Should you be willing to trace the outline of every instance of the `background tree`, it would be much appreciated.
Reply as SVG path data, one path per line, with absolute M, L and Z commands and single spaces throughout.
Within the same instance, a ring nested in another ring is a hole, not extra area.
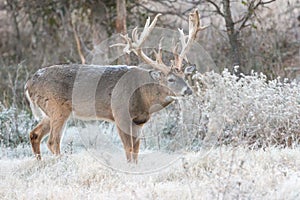
M 117 12 L 116 27 L 116 31 L 117 33 L 121 33 L 123 34 L 127 33 L 127 29 L 126 20 L 127 16 L 126 7 L 126 0 L 117 0 L 116 7 Z
M 240 37 L 240 32 L 245 28 L 251 26 L 255 29 L 255 25 L 248 21 L 255 17 L 257 12 L 259 8 L 276 1 L 277 0 L 265 0 L 267 1 L 259 0 L 242 0 L 241 3 L 247 7 L 247 11 L 239 18 L 241 19 L 234 20 L 232 15 L 231 8 L 232 10 L 231 4 L 232 0 L 223 0 L 217 3 L 215 0 L 205 0 L 207 2 L 215 7 L 215 12 L 223 18 L 226 26 L 226 30 L 231 48 L 231 52 L 232 66 L 236 66 L 236 65 L 240 66 L 240 71 L 247 71 L 244 66 L 244 62 L 242 58 L 243 57 L 241 48 Z

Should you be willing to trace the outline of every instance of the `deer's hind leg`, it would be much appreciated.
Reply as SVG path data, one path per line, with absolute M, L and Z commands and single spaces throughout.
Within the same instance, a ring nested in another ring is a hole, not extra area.
M 70 114 L 61 114 L 57 117 L 53 118 L 51 118 L 50 123 L 50 135 L 47 144 L 48 148 L 53 154 L 58 155 L 60 154 L 60 144 L 64 129 Z
M 50 120 L 50 133 L 47 145 L 48 148 L 53 154 L 58 155 L 60 154 L 60 144 L 64 129 L 69 117 L 71 113 L 71 106 L 67 103 L 69 102 L 61 101 L 49 101 L 47 107 L 48 113 Z
M 33 152 L 38 160 L 42 159 L 41 158 L 40 147 L 40 143 L 44 136 L 49 133 L 50 129 L 50 120 L 48 117 L 44 117 L 41 121 L 30 133 L 30 140 L 32 147 Z

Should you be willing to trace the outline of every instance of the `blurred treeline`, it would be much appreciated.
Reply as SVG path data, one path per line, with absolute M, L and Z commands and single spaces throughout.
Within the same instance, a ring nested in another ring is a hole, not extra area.
M 148 16 L 152 17 L 159 12 L 163 14 L 158 23 L 159 26 L 176 30 L 179 27 L 183 27 L 186 34 L 188 29 L 187 21 L 189 12 L 195 8 L 199 8 L 203 25 L 209 26 L 199 34 L 198 41 L 210 55 L 221 72 L 225 68 L 232 70 L 234 65 L 239 65 L 241 72 L 246 74 L 253 70 L 265 73 L 271 79 L 281 76 L 282 77 L 295 78 L 300 67 L 299 63 L 300 59 L 300 4 L 299 0 L 163 0 L 159 1 L 141 0 L 42 0 L 0 0 L 0 50 L 1 54 L 0 63 L 0 102 L 6 107 L 14 106 L 20 108 L 27 108 L 24 104 L 23 88 L 27 79 L 39 68 L 58 63 L 80 63 L 84 58 L 86 63 L 90 62 L 99 44 L 104 40 L 114 34 L 119 32 L 123 33 L 137 26 L 142 27 Z

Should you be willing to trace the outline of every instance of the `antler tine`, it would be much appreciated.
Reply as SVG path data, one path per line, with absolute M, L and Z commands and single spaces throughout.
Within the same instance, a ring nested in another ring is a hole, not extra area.
M 178 42 L 174 47 L 172 52 L 174 56 L 174 60 L 171 61 L 172 65 L 172 67 L 175 67 L 176 65 L 176 63 L 178 63 L 179 56 L 177 52 L 178 48 Z
M 180 37 L 179 37 L 181 44 L 181 50 L 180 54 L 175 56 L 175 65 L 174 67 L 178 69 L 180 71 L 182 71 L 182 63 L 183 59 L 187 61 L 186 53 L 188 52 L 191 46 L 193 41 L 196 38 L 198 31 L 202 30 L 206 27 L 200 27 L 200 17 L 198 9 L 195 9 L 194 12 L 190 13 L 189 18 L 189 34 L 187 35 L 185 35 L 182 29 L 178 29 L 179 31 Z
M 124 35 L 121 35 L 121 37 L 128 43 L 124 44 L 123 45 L 124 46 L 125 46 L 123 50 L 125 53 L 129 54 L 131 51 L 132 42 L 130 38 L 129 39 L 128 34 Z M 119 46 L 123 46 L 121 45 L 123 44 L 117 44 L 114 46 L 118 46 L 117 45 Z
M 139 41 L 138 40 L 138 32 L 137 31 L 138 27 L 135 27 L 132 32 L 132 40 L 135 42 Z
M 142 32 L 138 41 L 138 44 L 140 48 L 141 46 L 152 31 L 154 28 L 157 22 L 159 16 L 161 16 L 161 13 L 157 14 L 151 23 L 150 25 L 150 17 L 148 17 L 146 23 Z
M 155 56 L 156 58 L 156 62 L 160 64 L 163 64 L 162 57 L 162 44 L 163 36 L 160 40 L 158 50 L 158 51 L 157 53 L 154 49 Z

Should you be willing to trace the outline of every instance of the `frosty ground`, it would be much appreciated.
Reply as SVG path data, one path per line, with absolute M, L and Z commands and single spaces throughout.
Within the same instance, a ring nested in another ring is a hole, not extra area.
M 169 166 L 152 173 L 141 174 L 124 173 L 105 166 L 87 150 L 82 150 L 73 154 L 65 154 L 59 158 L 49 155 L 45 155 L 43 161 L 38 162 L 31 156 L 26 156 L 10 158 L 2 155 L 0 162 L 0 199 L 122 199 L 126 198 L 135 199 L 298 199 L 300 191 L 300 158 L 299 149 L 280 149 L 272 148 L 253 150 L 243 148 L 225 147 L 218 147 L 211 149 L 201 150 L 196 153 L 185 153 Z M 144 167 L 142 161 L 136 165 L 127 164 L 124 159 L 124 165 L 137 170 Z

